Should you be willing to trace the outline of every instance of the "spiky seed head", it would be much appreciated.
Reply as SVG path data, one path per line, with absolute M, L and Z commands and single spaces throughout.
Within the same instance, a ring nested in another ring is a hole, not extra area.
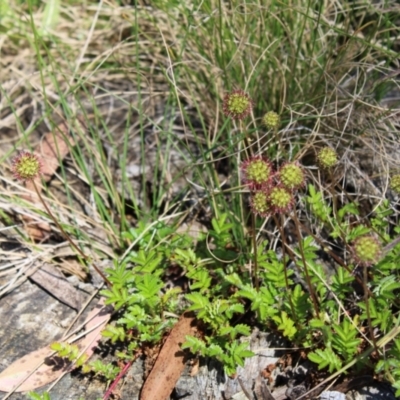
M 293 193 L 281 185 L 277 185 L 270 190 L 268 197 L 271 206 L 276 213 L 283 213 L 288 211 L 292 208 L 294 201 Z
M 297 163 L 293 162 L 291 163 L 287 163 L 283 165 L 279 170 L 279 178 L 284 187 L 290 190 L 296 190 L 304 186 L 305 182 L 305 176 L 303 168 Z
M 324 147 L 318 152 L 317 157 L 319 163 L 321 167 L 327 169 L 331 168 L 337 164 L 338 160 L 338 156 L 336 152 L 336 151 L 329 147 Z
M 268 200 L 268 194 L 264 191 L 256 191 L 252 193 L 250 201 L 251 208 L 254 214 L 259 215 L 262 217 L 267 217 L 271 212 L 272 211 L 271 206 Z
M 41 172 L 42 168 L 42 164 L 38 156 L 30 152 L 26 151 L 22 151 L 13 159 L 12 164 L 12 171 L 15 178 L 22 181 L 32 180 L 39 176 Z
M 225 95 L 223 102 L 223 111 L 225 116 L 230 117 L 235 120 L 241 120 L 249 115 L 253 107 L 253 103 L 249 95 L 242 90 L 239 89 Z
M 370 266 L 378 262 L 381 255 L 381 244 L 377 238 L 372 235 L 363 235 L 365 236 L 358 237 L 353 243 L 351 248 L 353 255 L 355 261 L 359 264 L 365 266 Z
M 400 175 L 398 174 L 393 176 L 392 175 L 390 182 L 390 186 L 393 191 L 397 194 L 400 194 Z
M 273 172 L 274 174 L 272 163 L 268 159 L 258 156 L 254 156 L 247 160 L 242 163 L 241 168 L 244 173 L 244 180 L 246 184 L 250 186 L 250 189 L 255 190 L 268 187 L 271 182 L 273 178 Z
M 263 119 L 262 119 L 265 126 L 269 129 L 275 129 L 279 127 L 280 123 L 280 117 L 277 113 L 273 111 L 269 111 L 264 115 Z

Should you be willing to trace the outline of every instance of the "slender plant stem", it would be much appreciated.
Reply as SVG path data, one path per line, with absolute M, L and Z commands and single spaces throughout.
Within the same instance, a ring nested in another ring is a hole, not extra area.
M 127 362 L 121 370 L 108 389 L 105 394 L 103 398 L 103 400 L 107 400 L 113 393 L 117 385 L 123 377 L 128 371 L 129 369 L 132 365 L 134 361 L 135 360 L 131 360 Z
M 369 296 L 367 288 L 368 281 L 367 276 L 367 268 L 368 267 L 364 266 L 363 271 L 363 285 L 365 301 L 367 319 L 368 321 L 368 325 L 370 336 L 370 338 L 373 343 L 376 352 L 378 355 L 378 349 L 375 336 L 373 332 L 371 317 L 370 313 L 369 300 Z
M 253 283 L 255 286 L 257 293 L 259 290 L 258 263 L 257 258 L 257 251 L 256 228 L 256 217 L 254 213 L 251 214 L 252 234 L 252 244 L 254 257 L 253 258 L 253 262 L 254 266 L 253 271 Z M 249 157 L 248 151 L 250 154 L 250 156 L 253 156 L 253 149 L 250 143 L 248 136 L 245 134 L 243 141 L 246 154 L 246 157 Z M 245 133 L 245 129 L 242 121 L 240 121 L 240 128 L 241 132 Z
M 301 234 L 300 230 L 299 223 L 296 213 L 297 212 L 293 212 L 293 219 L 295 223 L 297 238 L 298 238 L 299 248 L 304 268 L 304 271 L 306 279 L 314 306 L 316 314 L 319 315 L 319 308 L 317 298 L 312 286 L 311 281 L 308 270 L 307 263 L 305 259 L 304 254 Z
M 257 254 L 257 250 L 256 229 L 256 217 L 254 213 L 252 213 L 252 242 L 254 253 L 254 257 L 253 262 L 254 266 L 253 271 L 253 279 L 257 293 L 259 290 L 258 267 Z
M 45 208 L 48 214 L 61 232 L 66 239 L 71 245 L 82 257 L 84 259 L 89 263 L 91 263 L 87 255 L 83 253 L 83 252 L 73 241 L 68 234 L 67 234 L 53 214 L 42 196 L 36 184 L 35 180 L 32 180 L 35 190 L 41 202 Z M 108 287 L 112 287 L 111 283 L 100 269 L 92 262 L 91 264 L 107 285 Z
M 279 221 L 276 215 L 274 215 L 274 219 L 277 226 L 279 230 L 281 239 L 282 241 L 282 260 L 284 267 L 284 274 L 286 290 L 289 292 L 290 290 L 289 281 L 287 271 L 287 267 L 285 262 L 286 248 L 287 244 L 286 243 L 286 237 L 284 232 L 283 215 L 281 221 Z M 289 294 L 288 297 L 289 302 L 293 317 L 294 316 L 296 316 L 292 299 L 292 296 Z M 293 261 L 295 264 L 295 260 L 293 257 Z M 297 320 L 296 323 L 298 322 Z

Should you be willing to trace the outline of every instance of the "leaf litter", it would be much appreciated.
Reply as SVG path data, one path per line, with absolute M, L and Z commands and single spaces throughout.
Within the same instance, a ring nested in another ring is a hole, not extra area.
M 54 355 L 55 352 L 48 346 L 32 352 L 17 360 L 0 373 L 0 391 L 9 392 L 8 395 L 15 391 L 19 392 L 33 390 L 52 382 L 75 368 L 74 364 Z M 75 342 L 81 351 L 89 358 L 96 349 L 101 338 L 101 333 L 111 316 L 113 308 L 104 306 L 104 299 L 102 299 L 89 314 L 84 324 L 85 332 L 73 336 L 68 342 L 72 342 L 78 338 L 83 337 Z
M 160 352 L 152 369 L 143 386 L 139 400 L 167 400 L 172 392 L 185 367 L 189 354 L 188 352 L 181 349 L 181 346 L 185 340 L 185 335 L 195 335 L 197 330 L 197 324 L 193 313 L 186 312 L 182 315 L 169 334 Z

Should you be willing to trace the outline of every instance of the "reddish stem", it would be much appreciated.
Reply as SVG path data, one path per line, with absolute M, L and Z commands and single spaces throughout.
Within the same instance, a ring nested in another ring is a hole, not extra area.
M 108 389 L 105 394 L 103 398 L 103 400 L 107 400 L 112 394 L 117 385 L 121 379 L 126 373 L 131 366 L 134 360 L 131 360 L 126 364 L 117 376 Z

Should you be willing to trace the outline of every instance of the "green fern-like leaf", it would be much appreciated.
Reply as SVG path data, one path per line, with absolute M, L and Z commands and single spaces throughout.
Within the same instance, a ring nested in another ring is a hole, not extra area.
M 308 358 L 313 362 L 317 364 L 319 370 L 323 369 L 327 367 L 330 373 L 336 370 L 338 370 L 342 367 L 342 363 L 339 357 L 334 353 L 332 349 L 328 348 L 323 349 L 325 350 L 319 349 L 308 354 Z
M 321 192 L 317 192 L 314 186 L 310 184 L 308 187 L 309 195 L 306 199 L 308 205 L 313 215 L 318 218 L 321 222 L 326 223 L 331 219 L 332 208 L 327 205 L 324 200 Z
M 254 355 L 253 351 L 248 350 L 249 344 L 245 342 L 241 343 L 234 341 L 232 344 L 227 346 L 228 351 L 230 358 L 231 356 L 232 361 L 238 365 L 243 367 L 245 358 L 253 357 Z
M 262 287 L 258 293 L 254 287 L 247 286 L 235 293 L 235 297 L 242 297 L 251 300 L 251 310 L 258 313 L 258 317 L 261 321 L 265 321 L 267 318 L 271 317 L 277 313 L 276 304 L 276 300 L 274 294 L 269 291 L 267 287 Z
M 109 338 L 110 338 L 112 343 L 114 343 L 119 340 L 122 341 L 125 339 L 126 335 L 125 331 L 122 327 L 118 327 L 111 325 L 107 325 L 105 329 L 101 332 L 102 336 Z
M 393 300 L 397 298 L 398 297 L 398 293 L 393 293 L 396 291 L 400 288 L 400 284 L 398 281 L 398 277 L 394 275 L 390 275 L 380 279 L 378 284 L 373 290 L 374 294 L 379 297 L 379 296 L 383 296 L 387 299 Z
M 312 260 L 307 260 L 307 264 L 311 278 L 312 283 L 315 291 L 316 291 L 320 298 L 324 298 L 327 294 L 328 290 L 325 284 L 327 280 L 326 272 L 322 265 L 317 263 Z M 299 261 L 298 265 L 301 267 L 302 265 Z
M 193 249 L 189 248 L 176 248 L 174 252 L 173 259 L 173 261 L 177 263 L 179 265 L 186 270 L 190 272 L 195 268 L 202 263 L 202 260 L 196 254 Z
M 354 325 L 347 319 L 344 319 L 340 325 L 334 325 L 333 328 L 335 333 L 332 337 L 332 346 L 347 362 L 351 360 L 356 353 L 361 342 L 361 339 L 357 338 L 358 332 Z
M 318 256 L 316 252 L 320 249 L 315 245 L 315 243 L 314 238 L 311 236 L 307 236 L 302 242 L 302 251 L 304 258 L 308 261 L 316 259 Z M 298 252 L 300 255 L 300 248 L 298 248 Z
M 218 333 L 221 336 L 225 336 L 229 335 L 230 339 L 233 340 L 239 335 L 245 336 L 249 336 L 251 332 L 251 331 L 250 327 L 244 324 L 239 324 L 234 327 L 230 326 L 226 326 L 221 328 Z
M 358 225 L 352 229 L 351 230 L 346 237 L 346 241 L 349 243 L 353 241 L 358 237 L 368 234 L 371 231 L 370 228 L 362 225 Z
M 114 288 L 119 289 L 125 287 L 134 281 L 135 277 L 131 270 L 127 269 L 126 263 L 122 262 L 121 264 L 116 261 L 114 261 L 114 268 L 107 268 L 106 273 L 108 274 L 108 278 L 113 285 Z
M 382 235 L 385 241 L 389 241 L 390 239 L 389 235 L 386 234 L 386 230 L 389 225 L 389 221 L 388 217 L 393 214 L 393 210 L 391 208 L 389 199 L 385 199 L 377 208 L 375 211 L 375 217 L 371 219 L 371 223 L 372 227 Z
M 237 300 L 235 299 L 230 299 L 229 302 L 230 303 L 228 307 L 225 312 L 226 316 L 230 319 L 232 318 L 234 314 L 244 314 L 245 311 L 244 306 L 244 305 L 240 303 L 236 303 Z M 231 301 L 235 301 L 235 303 L 231 304 Z
M 348 293 L 352 292 L 352 286 L 350 285 L 354 280 L 354 275 L 346 269 L 342 267 L 338 267 L 336 274 L 332 277 L 332 289 L 335 294 L 341 299 L 346 298 Z
M 159 297 L 159 293 L 161 289 L 164 285 L 159 278 L 150 274 L 145 274 L 147 275 L 144 275 L 141 281 L 137 283 L 136 287 L 139 292 L 146 300 L 152 298 L 156 296 L 157 298 Z
M 345 215 L 349 214 L 350 215 L 359 215 L 359 208 L 357 204 L 353 203 L 348 203 L 338 210 L 337 215 L 337 219 L 340 225 L 342 223 L 345 216 Z
M 193 304 L 189 307 L 189 311 L 190 310 L 199 312 L 198 315 L 200 318 L 206 315 L 206 308 L 208 307 L 210 303 L 208 297 L 204 296 L 197 292 L 193 292 L 195 293 L 190 293 L 185 296 L 188 301 L 192 303 Z
M 100 292 L 106 299 L 105 304 L 114 304 L 115 309 L 117 310 L 124 306 L 128 303 L 129 298 L 128 291 L 126 287 L 122 287 L 118 288 L 117 286 L 112 286 L 111 290 L 107 289 Z
M 57 351 L 58 356 L 60 357 L 69 359 L 71 361 L 75 360 L 78 356 L 80 351 L 77 345 L 70 344 L 65 342 L 55 342 L 51 344 L 50 348 L 53 350 Z
M 211 357 L 220 358 L 224 352 L 220 345 L 215 344 L 211 344 L 207 349 L 207 356 Z
M 139 329 L 149 316 L 146 312 L 144 308 L 138 305 L 133 305 L 128 307 L 127 311 L 124 313 L 123 317 L 118 320 L 119 325 L 120 324 L 124 324 L 127 329 L 133 329 L 131 328 Z
M 198 289 L 201 292 L 207 291 L 209 289 L 212 280 L 208 271 L 204 268 L 200 268 L 193 270 L 189 273 L 186 275 L 190 278 L 194 280 L 194 281 L 190 286 L 192 290 Z
M 292 305 L 290 306 L 289 302 L 286 303 L 286 308 L 292 312 L 292 306 L 295 314 L 293 318 L 300 322 L 304 322 L 307 316 L 311 311 L 311 304 L 309 300 L 310 296 L 302 290 L 301 285 L 296 285 L 293 291 L 290 293 Z
M 182 344 L 181 348 L 184 349 L 190 349 L 191 352 L 195 354 L 199 353 L 204 356 L 205 355 L 206 347 L 205 342 L 195 337 L 188 335 L 186 336 L 185 337 L 186 341 Z
M 251 330 L 249 326 L 244 324 L 239 324 L 235 326 L 235 332 L 238 334 L 245 336 L 249 336 L 251 332 Z
M 99 360 L 97 360 L 90 363 L 89 363 L 88 367 L 90 367 L 91 371 L 98 375 L 104 376 L 107 380 L 107 381 L 111 381 L 114 380 L 117 375 L 120 371 L 120 368 L 117 367 L 110 363 L 106 364 Z
M 163 257 L 157 251 L 153 249 L 149 250 L 140 249 L 136 254 L 132 254 L 130 258 L 130 262 L 132 262 L 136 264 L 135 270 L 138 272 L 156 275 L 159 276 L 163 272 L 162 269 L 157 269 L 162 261 Z
M 368 299 L 369 305 L 369 312 L 373 328 L 374 327 L 378 327 L 384 332 L 386 332 L 393 327 L 393 316 L 388 303 L 384 298 L 377 298 L 375 299 L 372 298 Z M 364 311 L 361 316 L 361 320 L 368 320 L 368 316 L 366 310 L 366 306 L 365 302 L 359 302 L 358 306 Z
M 243 283 L 241 278 L 236 272 L 229 275 L 225 275 L 225 277 L 224 277 L 226 281 L 235 286 L 238 288 L 242 288 L 243 287 Z
M 261 270 L 263 270 L 264 280 L 277 289 L 282 288 L 286 288 L 285 271 L 286 267 L 282 260 L 278 260 L 276 253 L 269 250 L 266 254 L 261 254 L 258 260 L 258 264 Z M 292 276 L 294 272 L 291 270 L 286 270 L 288 277 Z M 290 278 L 287 283 L 292 284 L 292 280 Z
M 277 324 L 278 329 L 282 331 L 284 336 L 290 338 L 288 339 L 293 339 L 297 331 L 295 324 L 293 320 L 289 318 L 286 312 L 281 312 L 281 316 L 274 316 L 273 319 Z
M 27 396 L 32 400 L 51 400 L 50 394 L 47 392 L 42 393 L 44 394 L 39 394 L 32 391 L 31 391 L 27 393 Z

